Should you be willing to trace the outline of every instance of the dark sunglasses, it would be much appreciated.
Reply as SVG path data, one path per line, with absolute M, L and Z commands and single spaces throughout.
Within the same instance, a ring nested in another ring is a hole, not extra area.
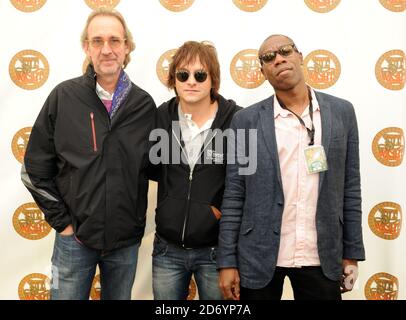
M 298 51 L 295 45 L 296 44 L 286 44 L 288 45 L 281 46 L 278 50 L 265 53 L 263 55 L 259 56 L 260 61 L 263 63 L 267 64 L 273 62 L 278 54 L 284 57 L 290 56 L 293 52 L 294 51 Z
M 205 81 L 206 81 L 208 74 L 207 72 L 202 70 L 199 70 L 194 72 L 194 77 L 197 82 L 201 83 Z M 176 77 L 178 81 L 182 82 L 186 82 L 189 78 L 190 73 L 186 70 L 181 70 L 176 72 Z

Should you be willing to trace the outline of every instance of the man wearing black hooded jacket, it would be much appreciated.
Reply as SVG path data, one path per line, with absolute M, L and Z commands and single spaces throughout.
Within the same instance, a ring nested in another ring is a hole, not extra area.
M 158 108 L 155 135 L 153 139 L 159 141 L 150 151 L 150 160 L 155 164 L 161 163 L 155 169 L 155 174 L 159 169 L 158 186 L 158 202 L 156 210 L 156 232 L 153 253 L 153 284 L 154 298 L 160 300 L 186 299 L 191 278 L 193 274 L 197 284 L 200 299 L 222 299 L 218 284 L 218 273 L 216 269 L 216 258 L 220 213 L 224 188 L 227 141 L 225 132 L 229 127 L 232 117 L 240 108 L 231 100 L 227 100 L 218 94 L 220 82 L 220 68 L 215 48 L 207 42 L 190 41 L 183 44 L 176 52 L 170 66 L 167 86 L 175 91 L 176 97 L 164 103 Z M 154 160 L 154 155 L 160 158 Z

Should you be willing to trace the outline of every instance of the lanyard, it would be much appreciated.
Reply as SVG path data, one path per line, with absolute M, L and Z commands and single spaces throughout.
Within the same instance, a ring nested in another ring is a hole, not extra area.
M 309 113 L 311 121 L 311 129 L 307 128 L 302 118 L 294 112 L 287 108 L 285 104 L 279 99 L 277 95 L 276 96 L 277 99 L 279 103 L 282 108 L 287 110 L 294 114 L 298 119 L 301 124 L 307 131 L 310 140 L 309 145 L 310 146 L 314 145 L 315 130 L 313 120 L 313 109 L 312 98 L 311 94 L 310 89 L 308 89 L 309 103 Z

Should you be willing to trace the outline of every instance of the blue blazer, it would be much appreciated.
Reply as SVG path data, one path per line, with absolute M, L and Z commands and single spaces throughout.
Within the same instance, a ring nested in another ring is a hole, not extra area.
M 225 190 L 222 206 L 217 263 L 218 268 L 239 268 L 241 284 L 245 288 L 257 289 L 265 287 L 273 277 L 279 250 L 282 215 L 284 207 L 284 199 L 274 123 L 274 95 L 262 101 L 236 113 L 230 126 L 234 132 L 238 129 L 245 129 L 246 139 L 248 142 L 248 129 L 257 129 L 257 167 L 254 173 L 249 175 L 241 175 L 238 170 L 245 166 L 237 161 L 231 162 L 227 165 L 227 172 Z M 316 220 L 318 252 L 323 273 L 331 280 L 340 280 L 342 275 L 342 259 L 365 260 L 365 255 L 362 237 L 361 216 L 361 196 L 359 162 L 359 142 L 356 116 L 352 104 L 347 101 L 324 93 L 316 92 L 321 114 L 322 140 L 328 163 L 328 171 L 320 173 Z M 246 153 L 250 146 L 244 146 Z

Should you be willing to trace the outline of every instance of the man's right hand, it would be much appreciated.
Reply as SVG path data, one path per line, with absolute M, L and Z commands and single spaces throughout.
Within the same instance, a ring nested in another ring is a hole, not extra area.
M 70 236 L 74 233 L 72 225 L 71 224 L 67 226 L 60 234 L 60 235 L 65 236 Z
M 239 300 L 240 298 L 240 280 L 239 273 L 237 268 L 226 268 L 220 270 L 219 281 L 219 286 L 224 298 L 228 300 Z

